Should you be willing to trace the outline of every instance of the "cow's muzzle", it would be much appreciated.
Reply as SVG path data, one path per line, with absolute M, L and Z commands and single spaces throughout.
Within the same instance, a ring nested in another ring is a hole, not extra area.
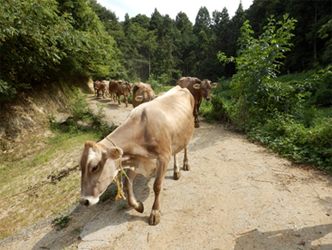
M 99 201 L 99 197 L 97 198 L 92 197 L 90 196 L 86 197 L 82 196 L 80 199 L 80 204 L 83 206 L 89 207 L 95 204 Z
M 89 200 L 85 198 L 81 198 L 80 200 L 80 204 L 84 206 L 89 207 L 90 202 L 89 201 Z

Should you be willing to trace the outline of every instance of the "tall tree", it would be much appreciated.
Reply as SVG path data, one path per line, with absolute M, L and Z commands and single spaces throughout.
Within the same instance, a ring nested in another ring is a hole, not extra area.
M 108 33 L 115 41 L 117 45 L 114 49 L 114 52 L 119 60 L 115 61 L 111 64 L 110 70 L 107 76 L 100 76 L 101 78 L 118 79 L 124 79 L 128 77 L 126 68 L 124 66 L 125 62 L 125 58 L 123 56 L 123 51 L 126 51 L 127 43 L 123 29 L 123 25 L 118 21 L 118 18 L 115 13 L 109 10 L 102 6 L 95 0 L 90 0 L 90 6 L 98 16 L 105 28 Z
M 168 84 L 174 81 L 173 79 L 175 71 L 174 70 L 177 63 L 177 58 L 174 56 L 176 48 L 174 43 L 176 36 L 176 28 L 175 23 L 167 14 L 164 18 L 162 23 L 157 33 L 157 37 L 158 47 L 154 55 L 153 63 L 152 72 L 153 73 L 159 76 L 163 75 L 167 78 Z
M 215 37 L 215 44 L 213 47 L 216 55 L 218 51 L 222 51 L 227 55 L 231 57 L 232 53 L 230 45 L 231 41 L 230 40 L 230 33 L 231 29 L 230 24 L 231 24 L 230 19 L 227 8 L 223 8 L 222 12 L 216 11 L 215 10 L 212 14 L 212 23 L 211 27 L 212 27 L 213 34 Z M 221 75 L 230 77 L 234 72 L 233 72 L 231 67 L 230 67 L 228 63 L 226 66 L 220 65 L 220 64 L 219 60 L 216 60 L 214 64 L 215 64 L 214 69 L 220 78 Z
M 287 56 L 284 61 L 284 65 L 281 71 L 284 73 L 289 72 L 302 71 L 311 68 L 318 63 L 328 63 L 323 57 L 327 40 L 319 36 L 317 32 L 331 17 L 332 9 L 331 1 L 327 0 L 309 0 L 305 1 L 299 0 L 292 0 L 288 1 L 278 0 L 255 0 L 251 6 L 246 12 L 246 16 L 252 25 L 256 38 L 263 33 L 262 27 L 267 24 L 266 23 L 267 18 L 272 15 L 274 16 L 276 20 L 282 20 L 283 15 L 286 13 L 298 20 L 292 41 L 294 47 L 291 52 L 287 53 Z
M 163 17 L 156 8 L 155 9 L 152 15 L 151 16 L 149 29 L 152 30 L 158 31 L 161 26 L 163 22 Z
M 178 63 L 177 67 L 180 69 L 179 76 L 188 76 L 192 70 L 193 61 L 191 56 L 192 54 L 191 52 L 194 45 L 194 40 L 195 42 L 196 37 L 193 33 L 193 26 L 186 14 L 183 12 L 179 12 L 176 17 L 175 25 L 180 35 L 176 36 L 176 41 L 175 41 L 177 49 L 176 51 L 176 55 L 178 59 Z
M 136 81 L 140 80 L 145 81 L 147 80 L 151 71 L 151 55 L 154 54 L 157 45 L 156 42 L 156 38 L 153 31 L 148 30 L 149 24 L 150 19 L 144 15 L 139 14 L 135 17 L 130 19 L 128 15 L 126 15 L 125 20 L 123 24 L 126 40 L 125 46 L 123 49 L 124 64 L 128 72 L 128 76 L 132 81 Z
M 305 1 L 295 0 L 291 0 L 287 7 L 286 11 L 298 21 L 295 32 L 294 31 L 295 36 L 293 40 L 294 45 L 294 49 L 287 59 L 286 64 L 291 70 L 291 71 L 308 69 L 315 65 L 322 56 L 324 47 L 326 40 L 319 38 L 318 33 L 319 29 L 331 18 L 332 8 L 331 1 L 327 0 L 318 0 L 320 1 L 312 0 Z
M 210 35 L 210 31 L 211 19 L 208 9 L 205 7 L 201 7 L 198 12 L 195 20 L 194 29 L 194 34 L 198 35 L 201 31 L 203 31 L 208 35 Z

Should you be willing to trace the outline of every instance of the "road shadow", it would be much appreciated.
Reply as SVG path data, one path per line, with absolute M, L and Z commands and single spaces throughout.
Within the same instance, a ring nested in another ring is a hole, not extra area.
M 114 102 L 113 99 L 109 98 L 103 99 L 99 97 L 92 96 L 88 96 L 87 99 L 90 101 L 96 103 L 94 104 L 99 104 L 103 106 L 103 107 L 111 110 L 118 109 L 123 109 L 127 111 L 132 109 L 133 108 L 131 103 L 128 103 L 128 107 L 125 106 L 125 103 L 121 102 L 120 106 L 118 103 L 118 101 Z
M 189 144 L 188 143 L 188 148 L 189 152 L 191 151 L 203 149 L 213 146 L 220 142 L 228 140 L 230 138 L 234 138 L 234 134 L 235 135 L 240 137 L 241 136 L 237 133 L 233 131 L 225 129 L 222 125 L 213 125 L 202 121 L 200 122 L 200 126 L 199 128 L 195 128 L 193 136 Z
M 106 228 L 107 234 L 117 233 L 120 228 L 126 229 L 128 221 L 135 220 L 142 220 L 148 224 L 149 211 L 151 208 L 145 206 L 145 211 L 141 214 L 135 211 L 134 215 L 129 214 L 133 209 L 127 205 L 127 201 L 122 199 L 117 201 L 111 199 L 101 202 L 89 208 L 86 208 L 78 204 L 67 214 L 71 219 L 71 220 L 66 227 L 60 230 L 55 226 L 37 242 L 33 246 L 32 250 L 49 249 L 55 250 L 65 249 L 68 247 L 76 247 L 82 240 L 82 238 L 89 237 L 89 234 L 93 234 Z M 134 181 L 134 192 L 137 199 L 138 200 L 144 203 L 150 194 L 150 189 L 148 185 L 149 181 L 154 180 L 154 175 L 148 178 L 138 175 Z M 96 237 L 95 235 L 90 237 Z
M 318 225 L 310 227 L 305 227 L 301 229 L 297 230 L 288 229 L 275 231 L 265 232 L 261 232 L 258 230 L 254 230 L 248 233 L 244 232 L 241 236 L 236 239 L 234 250 L 249 250 L 253 249 L 266 250 L 292 250 L 296 249 L 325 250 L 332 250 L 332 244 L 328 244 L 324 243 L 322 244 L 314 243 L 315 240 L 319 240 L 332 232 L 332 224 L 326 224 L 324 225 Z

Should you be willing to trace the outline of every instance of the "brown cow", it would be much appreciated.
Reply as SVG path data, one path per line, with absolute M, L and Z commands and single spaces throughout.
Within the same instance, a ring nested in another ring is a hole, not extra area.
M 111 98 L 111 100 L 112 98 L 115 103 L 116 101 L 116 97 L 117 99 L 116 94 L 117 84 L 118 80 L 111 80 L 109 84 L 109 94 Z
M 118 100 L 118 104 L 120 105 L 121 104 L 121 100 L 120 99 L 121 95 L 123 95 L 125 99 L 126 107 L 128 107 L 128 98 L 129 96 L 132 92 L 132 84 L 127 81 L 118 80 L 117 82 L 116 80 L 116 84 L 114 88 L 114 93 L 115 93 Z
M 163 95 L 152 101 L 140 105 L 131 111 L 124 123 L 98 143 L 92 142 L 86 142 L 85 147 L 79 161 L 79 165 L 81 170 L 81 194 L 80 203 L 85 206 L 89 207 L 97 203 L 101 194 L 104 192 L 120 170 L 121 164 L 123 168 L 128 168 L 125 183 L 127 194 L 128 204 L 141 213 L 144 211 L 143 203 L 136 200 L 133 190 L 133 182 L 136 175 L 141 174 L 148 177 L 156 170 L 156 175 L 153 187 L 155 194 L 155 198 L 149 220 L 149 225 L 157 225 L 160 221 L 160 194 L 162 185 L 171 156 L 176 154 L 186 148 L 194 132 L 194 119 L 192 113 L 194 106 L 194 98 L 187 89 L 176 86 Z M 187 150 L 185 150 L 185 159 L 183 168 L 187 171 Z M 174 169 L 174 178 L 178 177 L 179 169 Z
M 207 102 L 211 99 L 211 88 L 217 87 L 217 83 L 211 83 L 211 81 L 207 79 L 201 80 L 195 77 L 182 77 L 177 81 L 177 85 L 181 86 L 183 88 L 188 88 L 191 93 L 194 97 L 195 101 L 195 106 L 193 110 L 193 114 L 195 118 L 195 128 L 199 128 L 199 117 L 198 119 L 199 108 L 202 101 L 203 96 Z
M 104 80 L 101 81 L 102 83 L 105 87 L 105 97 L 107 97 L 109 93 L 109 87 L 110 81 Z
M 160 93 L 156 96 L 155 93 L 150 84 L 140 82 L 138 83 L 134 83 L 132 104 L 134 108 L 138 106 L 143 103 L 151 101 L 160 96 L 166 93 L 164 92 Z M 174 169 L 178 169 L 177 164 L 176 155 L 174 155 Z M 174 179 L 179 179 L 181 175 L 180 174 L 182 173 L 178 172 L 174 175 Z M 186 164 L 187 168 L 186 170 L 189 170 L 189 167 L 188 163 Z M 185 162 L 188 162 L 188 160 L 184 158 Z M 185 156 L 187 155 L 185 152 Z
M 97 80 L 97 82 L 96 80 L 93 84 L 95 92 L 96 97 L 99 97 L 100 93 L 99 94 L 100 90 L 102 92 L 102 96 L 104 100 L 105 99 L 105 95 L 106 87 L 105 83 L 102 82 Z
M 132 104 L 134 108 L 143 103 L 148 102 L 154 99 L 155 99 L 156 96 L 154 91 L 151 87 L 150 84 L 140 82 L 138 83 L 134 83 L 133 92 Z

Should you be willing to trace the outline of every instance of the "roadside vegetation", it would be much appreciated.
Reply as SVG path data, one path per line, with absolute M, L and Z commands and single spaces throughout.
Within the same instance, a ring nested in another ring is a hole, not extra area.
M 309 163 L 317 166 L 321 169 L 332 172 L 332 84 L 332 66 L 299 74 L 291 74 L 277 77 L 281 64 L 280 59 L 285 57 L 285 52 L 289 51 L 292 45 L 289 41 L 293 35 L 292 32 L 297 21 L 285 15 L 284 20 L 277 22 L 271 17 L 268 24 L 263 28 L 265 32 L 257 39 L 253 38 L 254 33 L 249 23 L 245 22 L 241 29 L 241 36 L 238 41 L 239 45 L 238 57 L 227 58 L 223 52 L 218 53 L 220 60 L 226 62 L 236 62 L 237 73 L 229 80 L 222 80 L 215 94 L 211 104 L 205 106 L 202 111 L 209 121 L 222 120 L 236 125 L 239 130 L 247 134 L 248 138 L 266 145 L 272 151 L 283 157 L 287 157 L 297 163 Z
M 9 236 L 31 225 L 44 218 L 55 215 L 62 212 L 77 203 L 80 195 L 80 173 L 78 167 L 77 156 L 82 152 L 85 141 L 91 140 L 98 141 L 112 131 L 114 127 L 110 128 L 105 124 L 101 124 L 100 121 L 103 116 L 103 110 L 101 107 L 96 117 L 88 107 L 85 94 L 77 89 L 74 92 L 72 100 L 69 105 L 71 115 L 64 124 L 54 123 L 54 117 L 50 117 L 50 123 L 49 123 L 51 134 L 47 137 L 36 136 L 29 144 L 34 145 L 34 151 L 27 153 L 21 152 L 17 153 L 13 152 L 7 152 L 1 155 L 0 160 L 2 165 L 0 171 L 0 195 L 2 216 L 1 219 L 0 240 Z M 68 221 L 65 216 L 66 220 L 59 219 L 54 222 L 59 228 L 63 227 Z M 83 122 L 86 126 L 81 126 Z M 61 214 L 60 218 L 64 218 Z

